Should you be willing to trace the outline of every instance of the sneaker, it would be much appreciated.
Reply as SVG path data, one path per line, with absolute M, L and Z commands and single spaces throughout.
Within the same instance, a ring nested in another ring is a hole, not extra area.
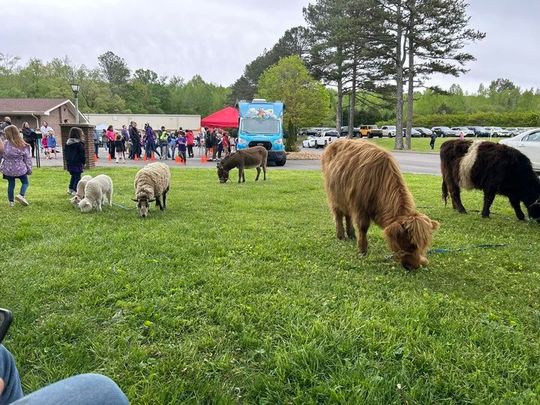
M 29 204 L 25 197 L 19 194 L 15 197 L 16 200 L 24 206 L 28 206 Z
M 70 189 L 68 189 L 67 194 L 70 195 L 74 195 L 76 192 L 74 190 Z
M 9 203 L 9 207 L 12 207 L 10 208 L 14 207 L 14 202 L 12 201 L 7 202 Z

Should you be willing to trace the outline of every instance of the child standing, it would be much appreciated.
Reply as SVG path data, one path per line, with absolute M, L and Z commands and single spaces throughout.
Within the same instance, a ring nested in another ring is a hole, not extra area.
M 182 159 L 184 164 L 186 164 L 187 163 L 186 158 L 186 139 L 185 135 L 183 131 L 180 131 L 178 135 L 177 141 L 178 149 L 178 156 Z
M 125 145 L 122 137 L 119 133 L 116 136 L 115 148 L 116 156 L 116 163 L 119 163 L 119 159 L 121 158 L 122 162 L 126 164 L 125 157 Z
M 54 159 L 58 158 L 57 157 L 56 153 L 56 149 L 57 145 L 56 140 L 54 133 L 54 132 L 51 128 L 48 133 L 47 140 L 47 145 L 49 149 L 49 156 L 51 156 L 51 154 L 54 154 Z
M 13 125 L 9 125 L 4 130 L 5 141 L 0 143 L 0 156 L 1 160 L 0 167 L 0 171 L 8 182 L 8 198 L 9 206 L 13 208 L 15 200 L 25 206 L 30 205 L 25 198 L 26 191 L 29 185 L 28 177 L 32 172 L 32 161 L 30 147 L 23 139 L 19 132 L 18 128 Z M 15 182 L 16 178 L 21 181 L 21 188 L 19 193 L 16 197 L 14 196 Z
M 44 133 L 46 134 L 42 134 L 41 144 L 42 146 L 43 152 L 47 158 L 48 159 L 50 159 L 49 154 L 47 141 L 48 133 Z
M 67 165 L 67 169 L 71 176 L 68 188 L 68 194 L 72 195 L 76 193 L 77 185 L 81 177 L 86 160 L 84 148 L 84 144 L 81 140 L 83 133 L 82 129 L 76 127 L 72 127 L 69 134 L 69 137 L 64 147 L 64 151 Z

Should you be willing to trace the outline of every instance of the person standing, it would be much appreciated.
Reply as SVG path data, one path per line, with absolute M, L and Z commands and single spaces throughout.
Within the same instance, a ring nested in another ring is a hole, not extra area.
M 135 121 L 131 121 L 130 128 L 129 126 L 129 131 L 130 139 L 132 143 L 132 147 L 130 153 L 130 159 L 134 159 L 136 157 L 140 159 L 141 157 L 141 140 L 140 135 L 137 128 L 137 124 Z
M 204 139 L 205 147 L 205 155 L 208 159 L 208 155 L 209 153 L 211 154 L 210 158 L 212 158 L 212 151 L 214 146 L 212 142 L 213 142 L 212 134 L 210 130 L 207 128 L 205 128 L 205 135 Z
M 50 128 L 48 133 L 47 140 L 47 144 L 49 151 L 49 155 L 50 157 L 53 153 L 54 155 L 54 159 L 58 158 L 57 157 L 57 152 L 56 150 L 57 146 L 57 142 L 54 133 L 54 129 Z
M 186 139 L 185 135 L 183 131 L 180 131 L 177 139 L 178 151 L 178 155 L 185 165 L 187 163 L 186 158 Z
M 109 153 L 111 160 L 115 159 L 116 143 L 116 135 L 115 133 L 112 125 L 109 125 L 106 131 L 106 137 L 108 141 L 109 149 Z
M 72 127 L 69 133 L 69 137 L 64 147 L 64 152 L 67 166 L 67 170 L 71 176 L 68 188 L 68 194 L 72 195 L 76 193 L 77 185 L 80 180 L 86 160 L 84 146 L 84 144 L 81 139 L 83 136 L 83 132 L 81 128 L 76 127 Z
M 161 157 L 159 153 L 156 149 L 156 145 L 155 140 L 156 139 L 155 134 L 152 128 L 149 124 L 145 124 L 145 150 L 146 156 L 148 159 L 152 158 L 152 153 L 155 152 L 159 156 Z
M 217 156 L 217 153 L 219 148 L 220 138 L 219 140 L 217 129 L 214 129 L 211 134 L 212 152 L 212 157 L 211 161 L 215 161 Z
M 187 130 L 186 133 L 186 139 L 187 151 L 188 157 L 193 158 L 194 156 L 193 148 L 195 143 L 194 139 L 194 135 L 192 131 L 191 130 Z
M 46 138 L 50 129 L 51 129 L 49 126 L 47 121 L 44 121 L 42 126 L 40 127 L 40 131 L 42 138 Z
M 177 145 L 177 141 L 178 135 L 174 132 L 172 132 L 169 137 L 168 140 L 168 146 L 170 154 L 171 160 L 174 160 L 175 158 L 175 154 Z
M 437 136 L 437 135 L 434 130 L 430 136 L 431 140 L 430 141 L 430 145 L 432 150 L 434 149 L 435 143 Z
M 119 163 L 119 159 L 121 159 L 123 163 L 126 163 L 125 156 L 125 143 L 121 134 L 117 134 L 116 136 L 115 145 L 115 149 L 116 163 Z
M 24 122 L 22 126 L 23 139 L 26 143 L 30 145 L 32 158 L 36 157 L 35 156 L 35 144 L 37 136 L 34 130 L 30 128 L 28 122 Z
M 14 206 L 15 199 L 24 206 L 28 206 L 29 204 L 25 197 L 29 184 L 28 176 L 32 174 L 32 161 L 30 147 L 23 139 L 17 127 L 13 125 L 5 127 L 4 132 L 6 140 L 0 143 L 0 171 L 3 175 L 3 178 L 8 181 L 8 202 L 10 207 Z M 21 188 L 19 193 L 15 198 L 14 193 L 16 179 L 21 180 Z
M 41 142 L 41 146 L 43 150 L 43 152 L 47 158 L 48 159 L 50 159 L 48 147 L 48 141 L 47 143 L 48 138 L 48 134 L 44 134 L 42 137 Z
M 99 137 L 98 133 L 94 128 L 93 134 L 93 138 L 95 157 L 98 158 L 99 158 Z
M 230 138 L 228 134 L 228 132 L 224 132 L 223 135 L 222 140 L 222 144 L 225 155 L 225 157 L 230 155 L 231 151 L 230 146 Z
M 165 126 L 162 126 L 159 135 L 158 139 L 158 143 L 160 148 L 160 160 L 162 159 L 167 160 L 168 156 L 168 133 L 165 128 Z

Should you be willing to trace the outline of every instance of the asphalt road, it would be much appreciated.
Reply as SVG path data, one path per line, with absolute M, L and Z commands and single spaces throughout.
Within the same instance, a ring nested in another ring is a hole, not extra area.
M 402 171 L 408 173 L 425 174 L 440 175 L 440 162 L 438 153 L 392 152 L 399 164 Z M 288 160 L 285 166 L 281 167 L 270 166 L 272 170 L 321 170 L 320 160 Z M 199 168 L 215 168 L 216 162 L 210 162 L 202 163 L 197 156 L 193 159 L 189 159 L 187 165 L 182 165 L 170 160 L 164 161 L 172 167 Z M 147 162 L 141 161 L 136 162 L 127 160 L 126 164 L 111 162 L 107 161 L 104 157 L 96 162 L 98 167 L 125 166 L 142 166 Z M 59 154 L 57 159 L 45 160 L 42 155 L 41 166 L 62 166 L 62 156 Z M 311 153 L 322 153 L 323 149 L 304 149 L 304 151 Z M 106 156 L 104 151 L 100 150 L 101 156 Z
M 438 153 L 423 153 L 407 152 L 392 152 L 393 155 L 399 163 L 402 172 L 420 174 L 425 174 L 440 175 L 440 159 Z M 320 170 L 320 161 L 316 160 L 288 160 L 284 169 L 309 170 Z M 302 149 L 302 151 L 312 153 L 322 153 L 323 149 Z

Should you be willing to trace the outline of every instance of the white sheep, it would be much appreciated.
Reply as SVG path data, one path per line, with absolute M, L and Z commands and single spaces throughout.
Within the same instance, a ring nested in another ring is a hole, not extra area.
M 93 208 L 100 212 L 102 211 L 102 205 L 108 202 L 108 206 L 112 206 L 113 183 L 111 178 L 106 175 L 98 175 L 87 182 L 85 189 L 85 196 L 78 205 L 82 212 L 85 213 L 92 211 Z
M 92 176 L 88 175 L 84 175 L 79 181 L 77 185 L 76 193 L 70 200 L 73 205 L 76 206 L 84 199 L 85 195 L 85 188 L 88 181 L 92 179 Z
M 158 162 L 147 165 L 138 171 L 135 177 L 134 185 L 136 198 L 132 200 L 137 202 L 137 207 L 141 217 L 145 217 L 148 215 L 150 203 L 156 200 L 156 205 L 163 211 L 166 207 L 166 195 L 170 187 L 170 180 L 171 176 L 169 167 L 165 164 Z M 162 196 L 163 201 L 160 200 Z

